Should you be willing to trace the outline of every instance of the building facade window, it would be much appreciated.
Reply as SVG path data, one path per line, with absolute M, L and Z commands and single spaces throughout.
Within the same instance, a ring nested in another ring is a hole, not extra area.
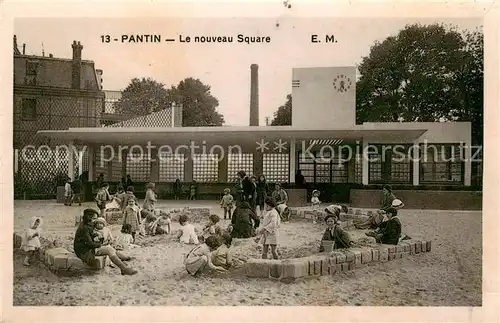
M 23 120 L 30 121 L 36 120 L 37 114 L 37 100 L 35 99 L 22 99 L 21 115 Z
M 219 158 L 217 154 L 194 154 L 193 157 L 193 180 L 199 183 L 211 183 L 218 182 L 218 158 Z
M 355 155 L 354 168 L 355 166 L 354 175 L 354 182 L 357 183 L 362 183 L 362 167 L 363 169 L 362 161 L 363 155 L 360 153 L 356 153 Z
M 411 154 L 412 152 L 411 145 L 385 145 L 382 144 L 378 145 L 369 145 L 373 148 L 367 151 L 367 154 L 369 166 L 369 184 L 375 184 L 391 183 L 398 184 L 411 184 L 413 171 Z
M 185 156 L 182 154 L 178 154 L 160 153 L 159 160 L 159 182 L 175 182 L 178 178 L 181 182 L 184 181 L 184 167 L 185 163 L 184 160 Z
M 308 154 L 299 153 L 299 162 L 298 160 L 299 169 L 307 182 L 312 183 L 348 183 L 348 168 L 347 153 L 343 153 L 341 159 L 338 154 L 334 154 L 329 150 L 328 150 L 321 153 L 319 152 Z M 334 149 L 333 151 L 338 151 Z
M 429 144 L 420 146 L 420 183 L 452 183 L 459 184 L 463 183 L 463 168 L 464 164 L 463 159 L 463 151 L 460 145 L 446 144 Z
M 266 154 L 263 154 L 263 173 L 266 178 L 266 182 L 277 183 L 285 183 L 289 182 L 289 165 L 290 159 L 289 154 L 277 154 L 270 153 Z
M 253 153 L 242 153 L 240 154 L 228 154 L 228 163 L 227 174 L 228 182 L 236 182 L 238 178 L 237 176 L 237 172 L 243 170 L 247 176 L 252 176 L 253 172 Z
M 146 154 L 142 154 L 138 153 L 134 154 L 128 153 L 126 160 L 126 173 L 131 176 L 132 181 L 143 181 L 145 182 L 150 180 L 151 168 L 151 162 L 150 157 Z

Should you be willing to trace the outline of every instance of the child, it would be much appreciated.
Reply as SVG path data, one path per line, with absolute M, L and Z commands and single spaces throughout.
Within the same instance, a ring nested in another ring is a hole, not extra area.
M 204 227 L 203 232 L 203 238 L 205 239 L 213 235 L 221 235 L 221 229 L 218 224 L 220 220 L 219 216 L 215 215 L 216 214 L 211 214 L 209 218 L 209 223 Z
M 123 225 L 128 224 L 132 225 L 131 226 L 131 233 L 135 244 L 135 238 L 136 232 L 140 231 L 139 230 L 140 222 L 139 217 L 139 213 L 135 200 L 131 198 L 131 199 L 128 200 L 128 204 L 124 211 L 123 224 L 122 222 Z
M 181 227 L 178 234 L 176 238 L 182 243 L 191 244 L 199 244 L 199 240 L 194 226 L 187 221 L 189 220 L 188 216 L 183 214 L 179 218 L 179 222 L 181 226 Z
M 206 242 L 192 249 L 186 256 L 184 262 L 187 271 L 190 275 L 195 276 L 199 275 L 207 266 L 212 269 L 221 272 L 227 271 L 222 267 L 216 266 L 212 263 L 212 251 L 218 249 L 222 244 L 220 240 L 217 236 L 211 236 L 207 238 Z
M 170 215 L 160 210 L 157 218 L 154 214 L 156 212 L 149 212 L 146 218 L 145 223 L 145 227 L 146 233 L 151 235 L 162 234 L 170 234 L 170 229 L 171 219 Z
M 234 200 L 232 195 L 230 194 L 230 190 L 231 189 L 228 188 L 224 189 L 224 195 L 221 200 L 220 203 L 221 206 L 224 210 L 224 219 L 228 218 L 231 219 L 233 203 Z
M 65 187 L 65 200 L 64 205 L 71 206 L 72 202 L 73 194 L 70 181 L 69 178 L 66 182 Z
M 278 255 L 276 250 L 278 242 L 278 238 L 280 222 L 280 217 L 276 209 L 276 202 L 274 198 L 270 197 L 266 197 L 265 202 L 265 210 L 267 211 L 264 217 L 262 227 L 257 230 L 257 234 L 260 235 L 260 243 L 263 244 L 263 250 L 262 259 L 267 259 L 268 250 L 270 245 L 271 251 L 274 259 L 278 259 Z
M 340 227 L 338 220 L 338 215 L 328 215 L 325 219 L 327 226 L 322 238 L 322 241 L 334 241 L 334 249 L 339 249 L 350 248 L 353 242 L 350 238 L 349 234 Z M 325 252 L 324 247 L 325 246 L 321 245 L 319 251 L 320 252 Z M 340 210 L 335 208 L 336 213 L 340 214 Z
M 104 183 L 102 187 L 99 190 L 96 196 L 95 200 L 97 204 L 97 207 L 100 209 L 101 213 L 100 212 L 101 217 L 104 216 L 105 208 L 106 210 L 106 205 L 108 201 L 111 201 L 111 197 L 109 191 L 109 184 L 105 183 Z
M 321 202 L 319 199 L 320 192 L 318 190 L 314 190 L 312 193 L 312 195 L 311 202 L 314 213 L 313 223 L 316 224 L 317 222 L 317 213 Z
M 194 180 L 193 182 L 190 186 L 190 200 L 196 200 L 196 186 Z
M 283 221 L 289 221 L 290 217 L 290 211 L 289 207 L 285 204 L 280 204 L 276 206 L 276 209 L 280 217 Z
M 220 238 L 222 241 L 222 245 L 216 250 L 212 252 L 212 262 L 215 266 L 219 266 L 228 269 L 232 264 L 232 257 L 230 252 L 230 248 L 232 243 L 232 237 L 228 232 L 224 232 Z
M 116 250 L 122 250 L 126 251 L 134 247 L 138 247 L 137 245 L 133 244 L 133 242 L 134 238 L 132 237 L 131 230 L 131 225 L 129 224 L 124 224 L 121 230 L 121 234 L 115 239 L 114 244 Z
M 94 226 L 98 235 L 103 238 L 102 243 L 102 245 L 108 245 L 112 244 L 114 239 L 110 230 L 106 227 L 107 225 L 106 221 L 104 218 L 100 217 L 98 218 L 97 218 L 94 224 Z
M 41 246 L 40 239 L 39 240 L 40 232 L 40 228 L 42 224 L 42 218 L 36 216 L 31 218 L 29 228 L 26 230 L 22 239 L 21 248 L 24 251 L 28 253 L 24 260 L 23 265 L 30 266 L 30 262 L 34 256 L 36 251 L 38 251 Z

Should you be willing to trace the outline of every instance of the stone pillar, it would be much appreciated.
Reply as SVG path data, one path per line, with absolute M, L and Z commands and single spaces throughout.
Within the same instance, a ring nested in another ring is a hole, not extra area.
M 87 150 L 88 148 L 88 157 L 89 167 L 88 180 L 91 181 L 95 181 L 96 177 L 95 171 L 96 167 L 95 154 L 95 146 L 91 144 L 89 144 Z
M 362 184 L 364 185 L 368 185 L 369 183 L 369 170 L 368 151 L 368 142 L 364 140 L 362 142 Z
M 126 150 L 122 150 L 120 154 L 121 162 L 121 175 L 122 177 L 126 177 L 127 173 L 127 157 L 128 151 Z M 124 189 L 126 189 L 125 187 Z
M 464 152 L 463 150 L 464 164 L 464 186 L 471 186 L 471 177 L 472 171 L 471 167 L 472 147 L 471 141 L 469 141 L 465 143 Z M 461 147 L 463 146 L 462 144 Z
M 297 165 L 297 159 L 298 157 L 296 151 L 296 141 L 293 137 L 290 141 L 290 146 L 289 159 L 290 161 L 289 166 L 290 164 L 289 171 L 289 182 L 291 183 L 295 183 L 295 176 Z
M 253 175 L 257 177 L 263 174 L 263 157 L 264 153 L 259 150 L 256 150 L 253 154 Z
M 413 175 L 413 186 L 417 186 L 419 185 L 420 165 L 420 148 L 419 144 L 416 140 L 413 147 L 412 148 L 412 153 L 411 157 L 412 159 Z
M 227 183 L 228 181 L 227 170 L 228 172 L 228 158 L 227 153 L 223 153 L 225 154 L 220 159 L 218 165 L 218 179 L 220 183 Z
M 68 147 L 68 153 L 67 158 L 68 156 L 68 176 L 72 182 L 74 179 L 74 148 L 73 150 L 74 145 L 74 141 L 70 141 Z
M 355 183 L 356 171 L 355 169 L 356 165 L 356 150 L 351 148 L 350 152 L 351 154 L 347 163 L 348 181 L 346 182 L 351 183 Z
M 157 149 L 151 149 L 150 164 L 150 182 L 155 183 L 159 182 L 159 159 L 157 155 L 158 152 Z
M 194 168 L 193 157 L 190 150 L 187 150 L 184 157 L 185 158 L 184 171 L 184 182 L 185 182 L 189 183 L 193 181 L 193 174 Z

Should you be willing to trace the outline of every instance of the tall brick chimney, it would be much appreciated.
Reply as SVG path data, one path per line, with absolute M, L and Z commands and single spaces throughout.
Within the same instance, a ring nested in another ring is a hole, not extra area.
M 258 81 L 258 64 L 253 64 L 250 66 L 251 70 L 251 78 L 250 101 L 250 126 L 259 126 L 259 104 Z
M 83 47 L 80 43 L 78 40 L 78 42 L 74 41 L 72 45 L 73 50 L 72 75 L 72 88 L 75 89 L 80 89 L 81 87 L 81 67 L 82 51 Z

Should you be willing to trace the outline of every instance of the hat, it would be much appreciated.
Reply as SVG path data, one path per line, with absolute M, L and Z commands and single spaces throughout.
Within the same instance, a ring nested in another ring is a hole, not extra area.
M 336 214 L 336 212 L 337 212 L 341 213 L 340 212 L 342 209 L 342 207 L 338 205 L 331 205 L 327 207 L 326 206 L 325 210 L 327 213 L 332 214 Z
M 100 222 L 104 224 L 104 226 L 107 226 L 107 224 L 106 220 L 102 217 L 98 217 L 96 220 L 96 222 Z
M 398 199 L 394 199 L 392 202 L 391 206 L 395 208 L 400 208 L 404 206 L 403 202 L 402 201 Z
M 312 195 L 321 193 L 318 191 L 320 190 L 313 190 L 312 193 Z

